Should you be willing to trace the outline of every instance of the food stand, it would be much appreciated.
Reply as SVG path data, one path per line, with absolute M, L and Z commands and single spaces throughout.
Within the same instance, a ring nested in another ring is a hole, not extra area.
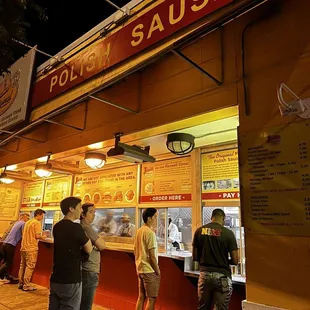
M 268 135 L 272 137 L 269 149 L 296 151 L 296 142 L 299 153 L 306 152 L 307 136 L 303 142 L 296 138 L 300 131 L 305 132 L 306 125 L 294 116 L 281 118 L 276 97 L 276 89 L 283 80 L 291 84 L 305 97 L 310 93 L 306 77 L 309 69 L 308 54 L 309 38 L 303 30 L 309 27 L 309 3 L 301 0 L 298 5 L 292 0 L 278 1 L 172 1 L 147 1 L 131 4 L 129 16 L 107 22 L 92 32 L 82 44 L 76 44 L 62 52 L 60 63 L 48 62 L 39 68 L 31 101 L 32 107 L 30 118 L 26 125 L 12 129 L 12 134 L 2 133 L 0 160 L 1 166 L 17 165 L 14 184 L 23 183 L 19 186 L 23 210 L 33 211 L 38 205 L 48 211 L 46 228 L 61 219 L 59 208 L 51 198 L 45 197 L 50 205 L 43 206 L 46 183 L 54 179 L 68 177 L 72 181 L 65 190 L 86 199 L 101 200 L 97 207 L 98 216 L 105 218 L 108 211 L 116 217 L 128 214 L 136 229 L 141 223 L 141 211 L 150 205 L 159 209 L 163 221 L 164 237 L 157 240 L 161 243 L 160 263 L 163 279 L 158 305 L 163 309 L 195 309 L 197 268 L 191 261 L 190 240 L 196 228 L 208 221 L 212 207 L 222 207 L 228 215 L 226 225 L 236 234 L 241 251 L 240 266 L 234 267 L 234 292 L 231 309 L 239 309 L 247 291 L 247 300 L 243 307 L 306 309 L 310 303 L 307 281 L 309 277 L 309 232 L 300 225 L 284 227 L 280 218 L 288 214 L 287 208 L 297 206 L 288 202 L 289 190 L 281 201 L 286 211 L 280 212 L 271 193 L 270 206 L 267 198 L 255 199 L 256 181 L 265 186 L 264 191 L 278 190 L 270 180 L 253 180 L 252 168 L 247 159 L 254 161 L 257 151 Z M 96 303 L 116 309 L 133 309 L 137 293 L 137 283 L 132 252 L 132 237 L 105 236 L 109 246 L 102 254 L 102 271 L 96 297 Z M 157 162 L 133 164 L 108 157 L 106 165 L 96 172 L 84 164 L 85 154 L 95 151 L 105 155 L 114 145 L 114 133 L 123 132 L 122 142 L 131 145 L 149 146 Z M 35 283 L 48 286 L 52 265 L 52 240 L 40 244 L 39 260 L 33 279 Z M 184 156 L 175 156 L 166 149 L 167 136 L 171 133 L 188 133 L 195 136 L 195 149 Z M 128 168 L 136 171 L 136 187 L 121 189 L 123 180 L 102 190 L 98 184 L 101 174 L 108 184 L 114 174 L 124 174 Z M 44 181 L 32 173 L 40 158 L 51 152 L 53 175 Z M 168 244 L 167 222 L 169 215 L 179 230 L 184 249 L 177 251 Z M 269 162 L 270 165 L 289 163 L 293 168 L 286 173 L 284 187 L 291 187 L 300 175 L 295 172 L 298 161 L 279 157 L 279 162 Z M 298 205 L 293 214 L 307 223 L 308 201 L 301 202 L 296 198 Z M 86 190 L 75 193 L 81 178 L 95 183 L 89 194 Z M 176 164 L 181 164 L 182 177 L 166 172 Z M 174 14 L 172 20 L 178 20 L 175 25 L 169 23 L 169 7 Z M 292 137 L 283 146 L 276 137 Z M 0 219 L 0 231 L 12 218 Z M 57 187 L 57 197 L 63 197 L 62 187 Z M 190 14 L 183 17 L 182 3 Z M 153 172 L 157 169 L 162 172 L 158 179 Z M 114 50 L 109 48 L 112 39 L 116 42 Z M 275 223 L 266 227 L 264 218 Z M 268 169 L 268 174 L 282 171 Z M 122 44 L 117 43 L 124 38 L 124 33 L 128 34 Z M 268 207 L 275 208 L 268 212 L 264 210 Z M 236 173 L 239 160 L 239 178 Z
M 205 145 L 200 146 L 187 155 L 180 156 L 169 153 L 165 145 L 150 144 L 158 154 L 153 154 L 157 160 L 153 163 L 142 163 L 136 164 L 107 158 L 106 163 L 101 169 L 90 170 L 85 163 L 84 158 L 80 153 L 79 169 L 81 173 L 68 176 L 53 175 L 41 181 L 26 182 L 23 186 L 21 211 L 33 211 L 40 206 L 47 212 L 43 221 L 44 229 L 49 231 L 52 236 L 52 226 L 62 218 L 59 203 L 64 197 L 71 195 L 81 198 L 83 202 L 94 202 L 96 209 L 96 216 L 92 227 L 106 240 L 107 249 L 102 252 L 102 271 L 100 275 L 100 281 L 95 300 L 103 306 L 119 309 L 125 305 L 133 308 L 136 296 L 136 281 L 133 251 L 134 235 L 123 237 L 119 231 L 122 226 L 121 217 L 126 214 L 134 231 L 142 225 L 141 211 L 148 207 L 156 207 L 159 213 L 156 231 L 159 248 L 160 266 L 163 274 L 162 289 L 159 304 L 177 308 L 186 303 L 188 310 L 196 307 L 196 288 L 199 271 L 192 260 L 192 235 L 198 227 L 210 221 L 213 208 L 222 208 L 227 214 L 225 226 L 234 231 L 240 248 L 241 264 L 232 269 L 235 291 L 232 302 L 238 310 L 245 295 L 245 272 L 244 239 L 240 213 L 238 164 L 238 152 L 234 141 L 226 141 L 221 139 L 219 144 Z M 48 286 L 52 265 L 53 238 L 49 238 L 44 242 L 40 242 L 40 251 L 37 267 L 34 274 L 33 281 L 44 286 Z M 169 242 L 169 217 L 178 230 L 180 248 L 177 248 Z M 234 118 L 235 122 L 231 126 L 231 138 L 236 137 L 237 109 L 231 111 L 233 115 L 229 118 L 222 119 L 223 124 Z M 182 298 L 171 300 L 176 283 Z M 59 160 L 56 156 L 53 161 L 70 161 L 70 158 L 58 153 Z M 106 230 L 105 226 L 107 219 L 114 225 L 114 230 Z M 126 283 L 130 283 L 131 289 L 123 286 L 122 275 L 126 275 Z M 197 138 L 196 142 L 199 146 L 204 140 Z M 192 291 L 190 295 L 182 293 L 183 290 Z M 153 137 L 154 142 L 163 140 Z M 213 122 L 204 125 L 210 127 Z M 214 133 L 221 131 L 219 127 Z

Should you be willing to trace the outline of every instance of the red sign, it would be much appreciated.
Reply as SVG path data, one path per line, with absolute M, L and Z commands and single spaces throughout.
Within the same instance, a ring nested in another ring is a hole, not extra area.
M 239 199 L 240 197 L 240 193 L 235 191 L 236 192 L 218 192 L 206 193 L 202 193 L 202 200 L 222 200 Z
M 191 194 L 172 194 L 170 195 L 159 195 L 145 196 L 141 196 L 140 199 L 140 203 L 155 202 L 172 202 L 187 201 L 191 201 Z
M 101 72 L 125 60 L 129 57 L 166 38 L 172 34 L 220 8 L 232 2 L 234 0 L 170 0 L 163 2 L 121 29 L 117 32 L 112 34 L 103 40 L 83 50 L 73 59 L 60 67 L 46 77 L 38 81 L 35 85 L 32 97 L 32 108 L 75 86 Z

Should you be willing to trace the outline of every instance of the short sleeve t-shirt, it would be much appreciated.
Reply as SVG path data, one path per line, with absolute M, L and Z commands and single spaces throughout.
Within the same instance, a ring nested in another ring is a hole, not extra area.
M 194 236 L 193 243 L 193 247 L 197 249 L 198 255 L 198 260 L 200 265 L 200 269 L 204 271 L 214 272 L 218 272 L 223 274 L 231 278 L 231 271 L 229 265 L 229 261 L 228 254 L 238 249 L 236 239 L 234 233 L 230 230 L 217 223 L 210 223 L 197 229 Z
M 36 219 L 34 217 L 33 219 L 28 221 L 25 225 L 23 231 L 21 247 L 21 251 L 38 251 L 38 246 L 39 240 L 35 238 L 36 234 L 42 234 L 42 223 Z
M 100 273 L 100 266 L 101 258 L 100 251 L 94 246 L 96 241 L 100 238 L 99 236 L 94 230 L 91 226 L 83 221 L 81 221 L 81 224 L 86 234 L 91 241 L 93 246 L 93 249 L 89 256 L 89 259 L 85 262 L 83 263 L 82 267 L 83 271 Z
M 144 225 L 137 231 L 135 238 L 135 242 L 134 249 L 136 269 L 138 273 L 153 273 L 155 272 L 150 263 L 149 250 L 155 249 L 155 254 L 158 263 L 158 249 L 156 237 L 155 232 L 151 230 L 148 226 Z
M 7 236 L 4 242 L 4 243 L 16 246 L 21 239 L 22 237 L 23 230 L 25 223 L 26 222 L 22 220 L 16 222 Z
M 53 271 L 51 277 L 51 282 L 55 283 L 66 284 L 72 284 L 81 282 L 81 268 L 82 264 L 81 262 L 82 256 L 81 247 L 85 245 L 89 240 L 80 224 L 64 219 L 59 222 L 55 225 L 53 229 L 54 243 L 54 258 Z

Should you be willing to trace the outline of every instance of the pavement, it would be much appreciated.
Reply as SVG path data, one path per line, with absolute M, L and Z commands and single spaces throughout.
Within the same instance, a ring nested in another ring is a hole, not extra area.
M 31 292 L 25 292 L 18 289 L 16 284 L 6 284 L 0 283 L 0 310 L 48 310 L 48 299 L 49 291 L 47 288 L 38 286 L 39 285 L 34 285 L 37 289 L 37 291 Z M 109 309 L 94 305 L 92 310 L 111 310 Z

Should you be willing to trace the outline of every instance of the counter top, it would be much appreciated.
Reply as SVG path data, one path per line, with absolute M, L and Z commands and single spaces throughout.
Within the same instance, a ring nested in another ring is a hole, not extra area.
M 244 285 L 246 282 L 246 277 L 244 277 L 240 275 L 232 275 L 232 280 L 234 284 L 240 284 Z M 190 277 L 194 277 L 198 278 L 200 273 L 201 272 L 193 270 L 189 270 L 184 272 L 185 275 Z
M 163 257 L 181 260 L 183 260 L 187 257 L 191 257 L 192 255 L 190 252 L 186 251 L 170 251 L 172 252 L 158 253 L 159 258 L 160 257 Z M 106 246 L 105 250 L 114 251 L 118 251 L 122 252 L 133 253 L 134 251 L 132 245 L 131 247 L 126 244 L 110 245 L 112 244 L 107 243 L 107 248 Z M 40 240 L 40 242 L 47 243 L 51 244 L 54 243 L 54 239 L 52 238 L 47 238 L 43 240 Z

